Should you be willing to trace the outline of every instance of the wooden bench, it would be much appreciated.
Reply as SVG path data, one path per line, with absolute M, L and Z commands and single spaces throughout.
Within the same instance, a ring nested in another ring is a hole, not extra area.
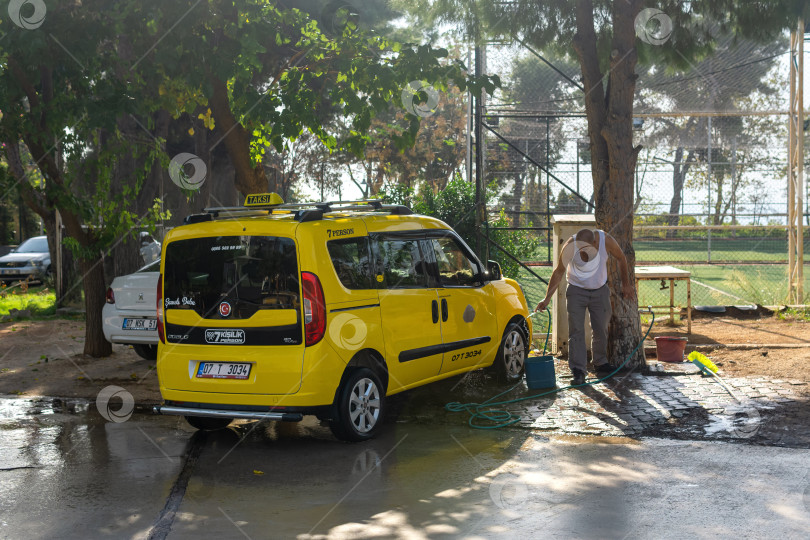
M 669 280 L 670 300 L 669 305 L 651 306 L 654 308 L 669 308 L 670 318 L 672 324 L 674 321 L 674 290 L 675 282 L 685 280 L 687 285 L 687 333 L 691 335 L 691 272 L 671 266 L 635 266 L 635 272 L 636 290 L 638 296 L 639 282 L 643 280 L 650 281 L 661 281 L 663 290 L 665 281 Z

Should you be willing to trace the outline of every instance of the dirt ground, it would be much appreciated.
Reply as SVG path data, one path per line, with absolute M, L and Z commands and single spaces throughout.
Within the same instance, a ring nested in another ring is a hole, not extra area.
M 810 381 L 810 322 L 799 319 L 781 320 L 773 316 L 758 318 L 706 317 L 692 321 L 692 333 L 688 335 L 686 322 L 674 327 L 666 319 L 656 324 L 650 334 L 647 345 L 648 361 L 655 359 L 653 338 L 659 336 L 688 337 L 687 352 L 696 348 L 705 354 L 728 375 L 738 377 L 742 376 L 751 377 L 763 376 L 781 379 Z
M 0 324 L 0 394 L 32 396 L 77 397 L 92 399 L 106 386 L 117 385 L 130 392 L 139 404 L 160 403 L 160 397 L 154 361 L 142 360 L 129 345 L 113 345 L 113 353 L 110 357 L 95 359 L 82 354 L 85 329 L 84 321 L 57 319 L 44 321 L 22 321 Z
M 100 390 L 109 385 L 117 385 L 128 390 L 139 404 L 160 403 L 160 398 L 154 362 L 143 360 L 129 346 L 113 345 L 113 356 L 99 359 L 83 356 L 84 321 L 57 319 L 44 321 L 22 321 L 0 324 L 0 394 L 30 396 L 78 397 L 94 399 Z M 653 336 L 687 336 L 691 347 L 697 346 L 721 368 L 721 373 L 734 377 L 745 376 L 751 377 L 764 376 L 778 379 L 810 381 L 810 323 L 797 320 L 780 320 L 774 317 L 744 320 L 727 317 L 693 320 L 691 336 L 686 334 L 686 325 L 671 327 L 664 321 L 657 323 L 648 339 L 648 362 L 655 362 Z

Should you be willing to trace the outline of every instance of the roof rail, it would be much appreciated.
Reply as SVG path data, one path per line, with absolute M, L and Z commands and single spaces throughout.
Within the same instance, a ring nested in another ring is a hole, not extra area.
M 243 217 L 269 215 L 275 212 L 285 212 L 294 214 L 297 221 L 309 221 L 322 219 L 323 214 L 335 212 L 372 211 L 388 212 L 394 215 L 413 215 L 412 209 L 402 205 L 383 204 L 379 199 L 360 199 L 347 201 L 340 200 L 319 202 L 293 203 L 224 207 L 212 207 L 203 209 L 203 214 L 209 214 L 214 218 Z

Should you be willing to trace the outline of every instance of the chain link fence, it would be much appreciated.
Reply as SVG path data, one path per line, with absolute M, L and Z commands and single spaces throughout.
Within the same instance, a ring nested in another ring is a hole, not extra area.
M 691 272 L 693 305 L 782 304 L 786 302 L 788 278 L 787 191 L 787 40 L 764 45 L 720 39 L 717 53 L 680 73 L 640 65 L 633 126 L 636 144 L 642 145 L 635 173 L 634 243 L 637 265 L 674 267 Z M 591 213 L 593 201 L 589 142 L 577 64 L 514 44 L 498 42 L 484 48 L 486 73 L 497 73 L 504 82 L 504 90 L 487 99 L 484 116 L 484 180 L 498 195 L 488 209 L 491 224 L 499 219 L 529 239 L 533 249 L 520 256 L 534 272 L 546 279 L 551 275 L 551 220 L 553 215 Z M 644 305 L 669 304 L 668 283 L 640 282 L 639 302 Z M 531 305 L 544 298 L 546 285 L 523 268 L 518 277 Z M 804 184 L 804 258 L 810 258 L 810 192 Z M 675 286 L 675 304 L 686 306 L 686 286 Z M 805 302 L 810 302 L 810 276 L 805 275 Z

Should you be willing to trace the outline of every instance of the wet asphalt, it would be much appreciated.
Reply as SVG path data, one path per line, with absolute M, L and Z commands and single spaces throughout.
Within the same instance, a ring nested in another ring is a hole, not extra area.
M 205 433 L 193 431 L 182 419 L 137 412 L 124 422 L 108 422 L 88 402 L 4 397 L 0 399 L 0 538 L 513 538 L 517 537 L 644 538 L 772 537 L 807 538 L 810 533 L 810 453 L 809 449 L 698 440 L 552 435 L 524 429 L 472 430 L 460 418 L 458 424 L 415 422 L 403 415 L 390 415 L 379 438 L 354 445 L 338 441 L 312 416 L 297 424 L 242 422 L 222 431 Z

